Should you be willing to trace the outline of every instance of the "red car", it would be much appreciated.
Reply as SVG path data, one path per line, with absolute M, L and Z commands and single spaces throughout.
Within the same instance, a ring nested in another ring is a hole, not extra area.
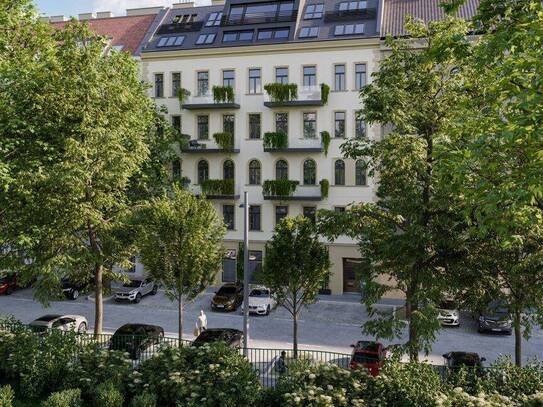
M 351 345 L 353 348 L 350 364 L 350 368 L 354 369 L 358 367 L 363 367 L 367 369 L 370 374 L 375 377 L 379 374 L 381 368 L 383 367 L 387 352 L 385 347 L 381 343 L 372 341 L 359 341 L 355 344 Z
M 6 276 L 0 277 L 0 295 L 8 295 L 10 294 L 19 287 L 17 283 L 17 275 L 15 274 L 11 274 Z

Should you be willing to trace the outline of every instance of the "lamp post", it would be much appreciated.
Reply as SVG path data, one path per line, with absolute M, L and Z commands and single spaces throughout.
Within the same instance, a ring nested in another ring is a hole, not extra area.
M 250 283 L 249 274 L 249 215 L 248 192 L 244 190 L 244 203 L 241 205 L 244 209 L 244 273 L 243 300 L 243 336 L 244 338 L 243 343 L 244 355 L 247 356 L 248 350 L 247 352 L 249 337 L 249 299 L 248 301 L 249 293 L 249 281 Z

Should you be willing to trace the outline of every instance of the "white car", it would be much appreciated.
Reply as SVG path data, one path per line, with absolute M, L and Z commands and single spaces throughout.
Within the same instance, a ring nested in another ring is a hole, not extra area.
M 37 332 L 43 332 L 49 329 L 58 329 L 64 331 L 74 331 L 78 333 L 85 333 L 88 327 L 88 321 L 84 316 L 78 315 L 66 315 L 48 314 L 36 319 L 29 324 L 31 329 Z
M 442 325 L 447 326 L 460 326 L 460 314 L 456 303 L 452 300 L 444 300 L 439 304 L 438 309 L 438 319 Z
M 266 287 L 262 286 L 255 286 L 250 289 L 249 295 L 249 314 L 268 315 L 275 306 L 275 301 L 272 295 L 270 290 Z

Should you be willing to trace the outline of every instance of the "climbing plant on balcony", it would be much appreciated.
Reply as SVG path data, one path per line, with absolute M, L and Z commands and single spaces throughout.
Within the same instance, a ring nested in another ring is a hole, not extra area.
M 320 84 L 321 90 L 321 102 L 326 105 L 328 102 L 328 98 L 330 91 L 330 86 L 324 83 L 322 83 Z
M 190 97 L 191 93 L 189 90 L 188 90 L 184 88 L 180 87 L 177 92 L 177 96 L 181 106 L 182 105 L 186 102 L 186 101 L 189 95 Z
M 227 180 L 219 179 L 209 179 L 201 182 L 201 190 L 203 194 L 208 195 L 234 195 L 235 185 L 233 179 L 225 179 Z
M 328 198 L 329 192 L 329 180 L 325 179 L 323 179 L 318 183 L 320 184 L 321 196 L 323 198 Z
M 220 148 L 224 150 L 232 150 L 234 147 L 234 139 L 233 135 L 229 132 L 221 132 L 219 133 L 215 133 L 214 132 L 213 137 L 215 141 Z
M 215 103 L 234 103 L 235 99 L 234 91 L 233 87 L 229 86 L 213 86 L 212 90 L 213 94 L 213 99 Z
M 266 180 L 263 184 L 263 193 L 265 196 L 282 197 L 291 197 L 300 181 L 284 180 Z
M 288 148 L 288 135 L 283 132 L 266 132 L 264 135 L 264 147 L 267 148 L 275 149 Z
M 290 84 L 273 83 L 269 83 L 264 86 L 265 90 L 274 102 L 286 102 L 298 99 L 298 91 L 297 84 L 289 83 Z
M 331 137 L 328 131 L 323 131 L 319 134 L 321 135 L 321 143 L 323 147 L 325 155 L 326 156 L 327 156 L 329 148 L 330 140 L 331 142 Z

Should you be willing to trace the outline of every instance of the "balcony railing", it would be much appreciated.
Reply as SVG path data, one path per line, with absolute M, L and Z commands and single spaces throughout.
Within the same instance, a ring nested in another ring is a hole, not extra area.
M 208 140 L 189 140 L 187 144 L 182 148 L 182 153 L 239 153 L 240 149 L 235 147 L 229 148 L 224 148 L 219 145 L 216 141 Z
M 204 181 L 199 185 L 192 185 L 188 188 L 191 192 L 198 196 L 204 195 L 208 199 L 224 199 L 228 200 L 231 199 L 236 200 L 240 198 L 240 195 L 238 189 L 235 184 L 234 180 L 213 179 L 209 179 Z
M 324 20 L 325 23 L 330 22 L 353 21 L 376 19 L 377 12 L 376 8 L 365 8 L 367 9 L 351 10 L 347 10 L 341 11 L 337 10 L 328 12 L 325 13 Z
M 221 26 L 232 26 L 253 24 L 276 23 L 281 23 L 292 22 L 296 21 L 298 10 L 291 10 L 293 11 L 281 12 L 275 12 L 267 14 L 262 14 L 260 13 L 256 14 L 246 13 L 243 17 L 237 18 L 233 18 L 227 15 L 223 16 L 221 22 Z
M 325 151 L 322 141 L 318 137 L 312 138 L 296 139 L 294 143 L 290 142 L 287 135 L 283 133 L 265 133 L 264 137 L 263 148 L 264 152 L 275 153 L 320 153 Z
M 178 23 L 164 24 L 158 29 L 157 34 L 161 35 L 178 33 L 189 32 L 193 32 L 200 31 L 203 26 L 203 21 L 191 21 L 193 22 L 182 23 Z
M 266 180 L 263 185 L 263 198 L 266 200 L 289 201 L 320 201 L 325 198 L 323 195 L 321 185 L 299 185 L 299 181 L 285 180 Z
M 191 110 L 216 109 L 239 109 L 240 107 L 239 102 L 237 97 L 234 97 L 234 101 L 228 101 L 220 102 L 215 99 L 212 92 L 210 91 L 206 93 L 201 95 L 193 95 L 185 96 L 183 102 L 180 106 L 184 109 Z
M 306 87 L 300 87 L 298 90 L 297 98 L 293 100 L 285 100 L 287 101 L 276 100 L 270 95 L 266 93 L 264 97 L 264 106 L 272 108 L 276 107 L 301 106 L 322 106 L 325 104 L 325 100 L 323 98 L 322 86 L 310 86 Z

